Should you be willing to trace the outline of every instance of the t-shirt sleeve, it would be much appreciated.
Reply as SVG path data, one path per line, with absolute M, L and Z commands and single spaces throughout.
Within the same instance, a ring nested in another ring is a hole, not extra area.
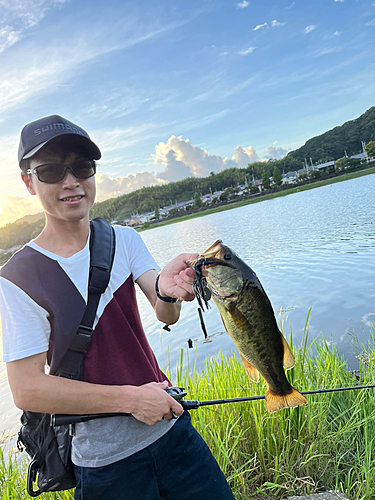
M 35 302 L 22 290 L 10 281 L 4 278 L 0 278 L 0 311 L 2 331 L 3 349 L 3 361 L 8 362 L 13 361 L 44 352 L 48 352 L 50 331 L 50 324 L 48 320 L 48 312 L 41 307 Z
M 154 260 L 138 232 L 131 228 L 119 226 L 116 226 L 116 246 L 119 245 L 119 254 L 123 255 L 127 262 L 134 281 L 136 281 L 142 274 L 151 269 L 161 270 L 160 268 Z

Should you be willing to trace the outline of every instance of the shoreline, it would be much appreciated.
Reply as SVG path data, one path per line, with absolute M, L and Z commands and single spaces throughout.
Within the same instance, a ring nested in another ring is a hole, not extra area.
M 240 207 L 288 195 L 321 187 L 339 182 L 350 180 L 367 175 L 375 174 L 375 166 L 371 166 L 371 167 L 355 171 L 348 172 L 337 176 L 327 178 L 313 182 L 308 182 L 294 185 L 288 189 L 288 188 L 254 196 L 234 201 L 218 206 L 199 211 L 179 217 L 164 220 L 160 220 L 160 222 L 149 223 L 149 227 L 143 228 L 138 228 L 137 231 L 141 232 L 160 227 L 189 220 Z

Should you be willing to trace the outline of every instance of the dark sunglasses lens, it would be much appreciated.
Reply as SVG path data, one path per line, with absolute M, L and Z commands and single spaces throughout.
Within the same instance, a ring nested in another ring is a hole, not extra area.
M 59 182 L 64 178 L 65 172 L 65 165 L 61 164 L 48 164 L 46 165 L 42 165 L 36 168 L 37 178 L 38 176 L 39 181 L 47 183 L 55 183 Z
M 84 161 L 83 160 L 79 161 L 78 161 L 71 164 L 71 168 L 75 176 L 76 177 L 80 179 L 85 179 L 90 177 L 94 175 L 96 171 L 94 162 L 89 160 Z
M 89 160 L 80 160 L 75 162 L 69 166 L 62 164 L 49 164 L 43 165 L 36 167 L 36 171 L 39 181 L 47 183 L 56 183 L 62 181 L 64 178 L 68 167 L 75 177 L 81 179 L 86 179 L 94 175 L 96 171 L 96 167 L 94 162 Z

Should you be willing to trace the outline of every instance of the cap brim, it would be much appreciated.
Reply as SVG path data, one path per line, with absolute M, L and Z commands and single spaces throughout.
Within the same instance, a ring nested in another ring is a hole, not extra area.
M 83 143 L 86 150 L 90 153 L 91 159 L 98 160 L 101 158 L 101 153 L 99 149 L 94 142 L 86 137 L 80 135 L 74 134 L 62 134 L 58 136 L 50 139 L 37 146 L 30 151 L 25 155 L 24 155 L 22 159 L 28 159 L 35 155 L 37 152 L 47 144 L 64 135 L 68 141 L 75 142 L 79 142 Z

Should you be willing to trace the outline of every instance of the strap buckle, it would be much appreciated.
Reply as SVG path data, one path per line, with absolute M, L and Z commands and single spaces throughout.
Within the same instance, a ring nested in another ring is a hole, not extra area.
M 70 346 L 69 345 L 69 350 L 75 351 L 77 352 L 86 353 L 87 347 L 91 339 L 91 334 L 92 336 L 93 329 L 84 325 L 80 325 L 74 338 Z

